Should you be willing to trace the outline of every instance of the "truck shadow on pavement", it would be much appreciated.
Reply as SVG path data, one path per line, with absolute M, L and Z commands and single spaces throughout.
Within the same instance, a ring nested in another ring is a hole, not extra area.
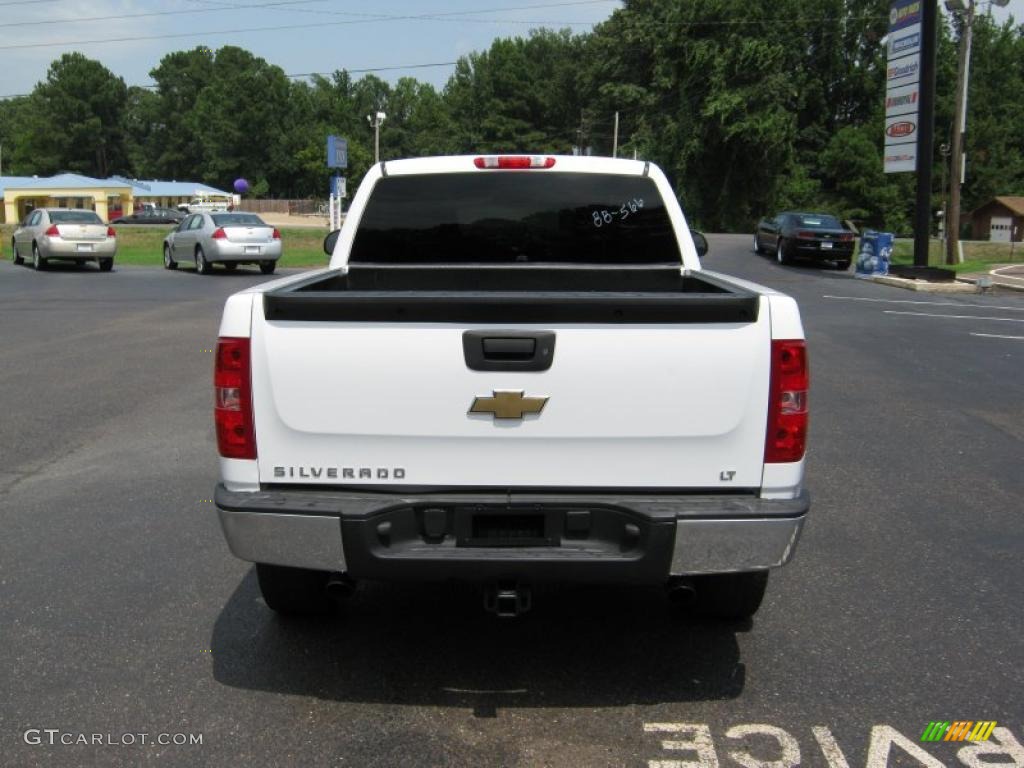
M 337 615 L 320 619 L 283 619 L 268 609 L 260 597 L 254 570 L 249 571 L 216 619 L 212 637 L 213 673 L 219 683 L 238 688 L 308 696 L 346 702 L 465 707 L 480 717 L 494 716 L 498 709 L 532 707 L 582 707 L 730 699 L 740 696 L 746 679 L 735 634 L 749 630 L 751 622 L 729 623 L 694 620 L 679 613 L 660 589 L 559 586 L 534 592 L 534 609 L 517 619 L 500 619 L 484 611 L 477 592 L 468 586 L 364 584 Z

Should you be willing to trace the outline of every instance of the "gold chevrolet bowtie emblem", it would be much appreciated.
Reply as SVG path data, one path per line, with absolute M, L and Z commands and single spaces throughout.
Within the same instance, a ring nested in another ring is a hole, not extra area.
M 492 397 L 476 396 L 468 413 L 484 414 L 489 413 L 498 419 L 522 419 L 524 414 L 531 413 L 539 414 L 543 409 L 549 397 L 524 397 L 523 390 L 494 390 Z

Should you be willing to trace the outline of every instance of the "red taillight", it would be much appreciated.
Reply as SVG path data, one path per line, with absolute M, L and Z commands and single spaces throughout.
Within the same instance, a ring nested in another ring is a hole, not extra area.
M 474 165 L 481 169 L 544 169 L 553 167 L 555 163 L 555 157 L 515 155 L 517 156 L 483 156 L 474 158 Z
M 215 393 L 215 421 L 219 454 L 225 458 L 246 459 L 255 459 L 257 454 L 252 412 L 251 389 L 250 342 L 249 338 L 219 338 L 217 346 L 214 377 Z
M 772 340 L 768 419 L 765 448 L 765 463 L 797 462 L 804 457 L 808 419 L 808 401 L 809 373 L 805 340 Z
M 272 234 L 272 238 L 276 240 L 280 240 L 281 239 L 281 235 L 278 229 L 274 227 Z
M 107 237 L 116 237 L 116 231 L 113 227 L 109 226 L 108 225 L 107 232 Z
M 854 240 L 854 233 L 844 233 L 839 236 L 840 241 L 850 241 Z
M 815 232 L 809 231 L 801 231 L 797 233 L 797 238 L 804 239 L 814 239 L 818 236 Z
M 47 236 L 60 236 L 60 234 L 57 225 L 52 225 L 43 233 Z
M 212 239 L 223 239 L 227 238 L 226 231 L 222 228 L 217 228 L 212 235 Z

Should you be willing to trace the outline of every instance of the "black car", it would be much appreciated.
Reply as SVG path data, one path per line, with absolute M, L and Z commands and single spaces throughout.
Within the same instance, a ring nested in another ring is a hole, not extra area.
M 126 216 L 115 219 L 110 223 L 119 225 L 144 224 L 157 225 L 164 224 L 177 224 L 184 219 L 187 214 L 168 208 L 145 208 Z
M 806 258 L 818 261 L 830 261 L 840 270 L 848 269 L 854 256 L 855 236 L 836 217 L 829 214 L 785 212 L 774 217 L 761 220 L 754 235 L 754 252 L 759 253 L 773 253 L 780 264 L 786 264 L 797 258 Z

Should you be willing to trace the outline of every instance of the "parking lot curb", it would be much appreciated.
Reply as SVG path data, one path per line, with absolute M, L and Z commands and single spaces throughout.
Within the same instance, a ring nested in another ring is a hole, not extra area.
M 996 277 L 984 276 L 993 281 L 991 287 L 1000 288 L 998 289 L 1007 290 L 1020 292 L 1024 292 L 1024 285 L 1019 285 L 1005 281 L 1001 281 Z M 976 284 L 980 277 L 970 276 L 972 277 L 962 277 L 956 278 L 960 281 L 974 285 L 977 288 Z
M 976 285 L 961 282 L 933 282 L 903 278 L 892 276 L 875 276 L 870 278 L 873 282 L 914 291 L 936 293 L 976 293 L 979 289 Z

